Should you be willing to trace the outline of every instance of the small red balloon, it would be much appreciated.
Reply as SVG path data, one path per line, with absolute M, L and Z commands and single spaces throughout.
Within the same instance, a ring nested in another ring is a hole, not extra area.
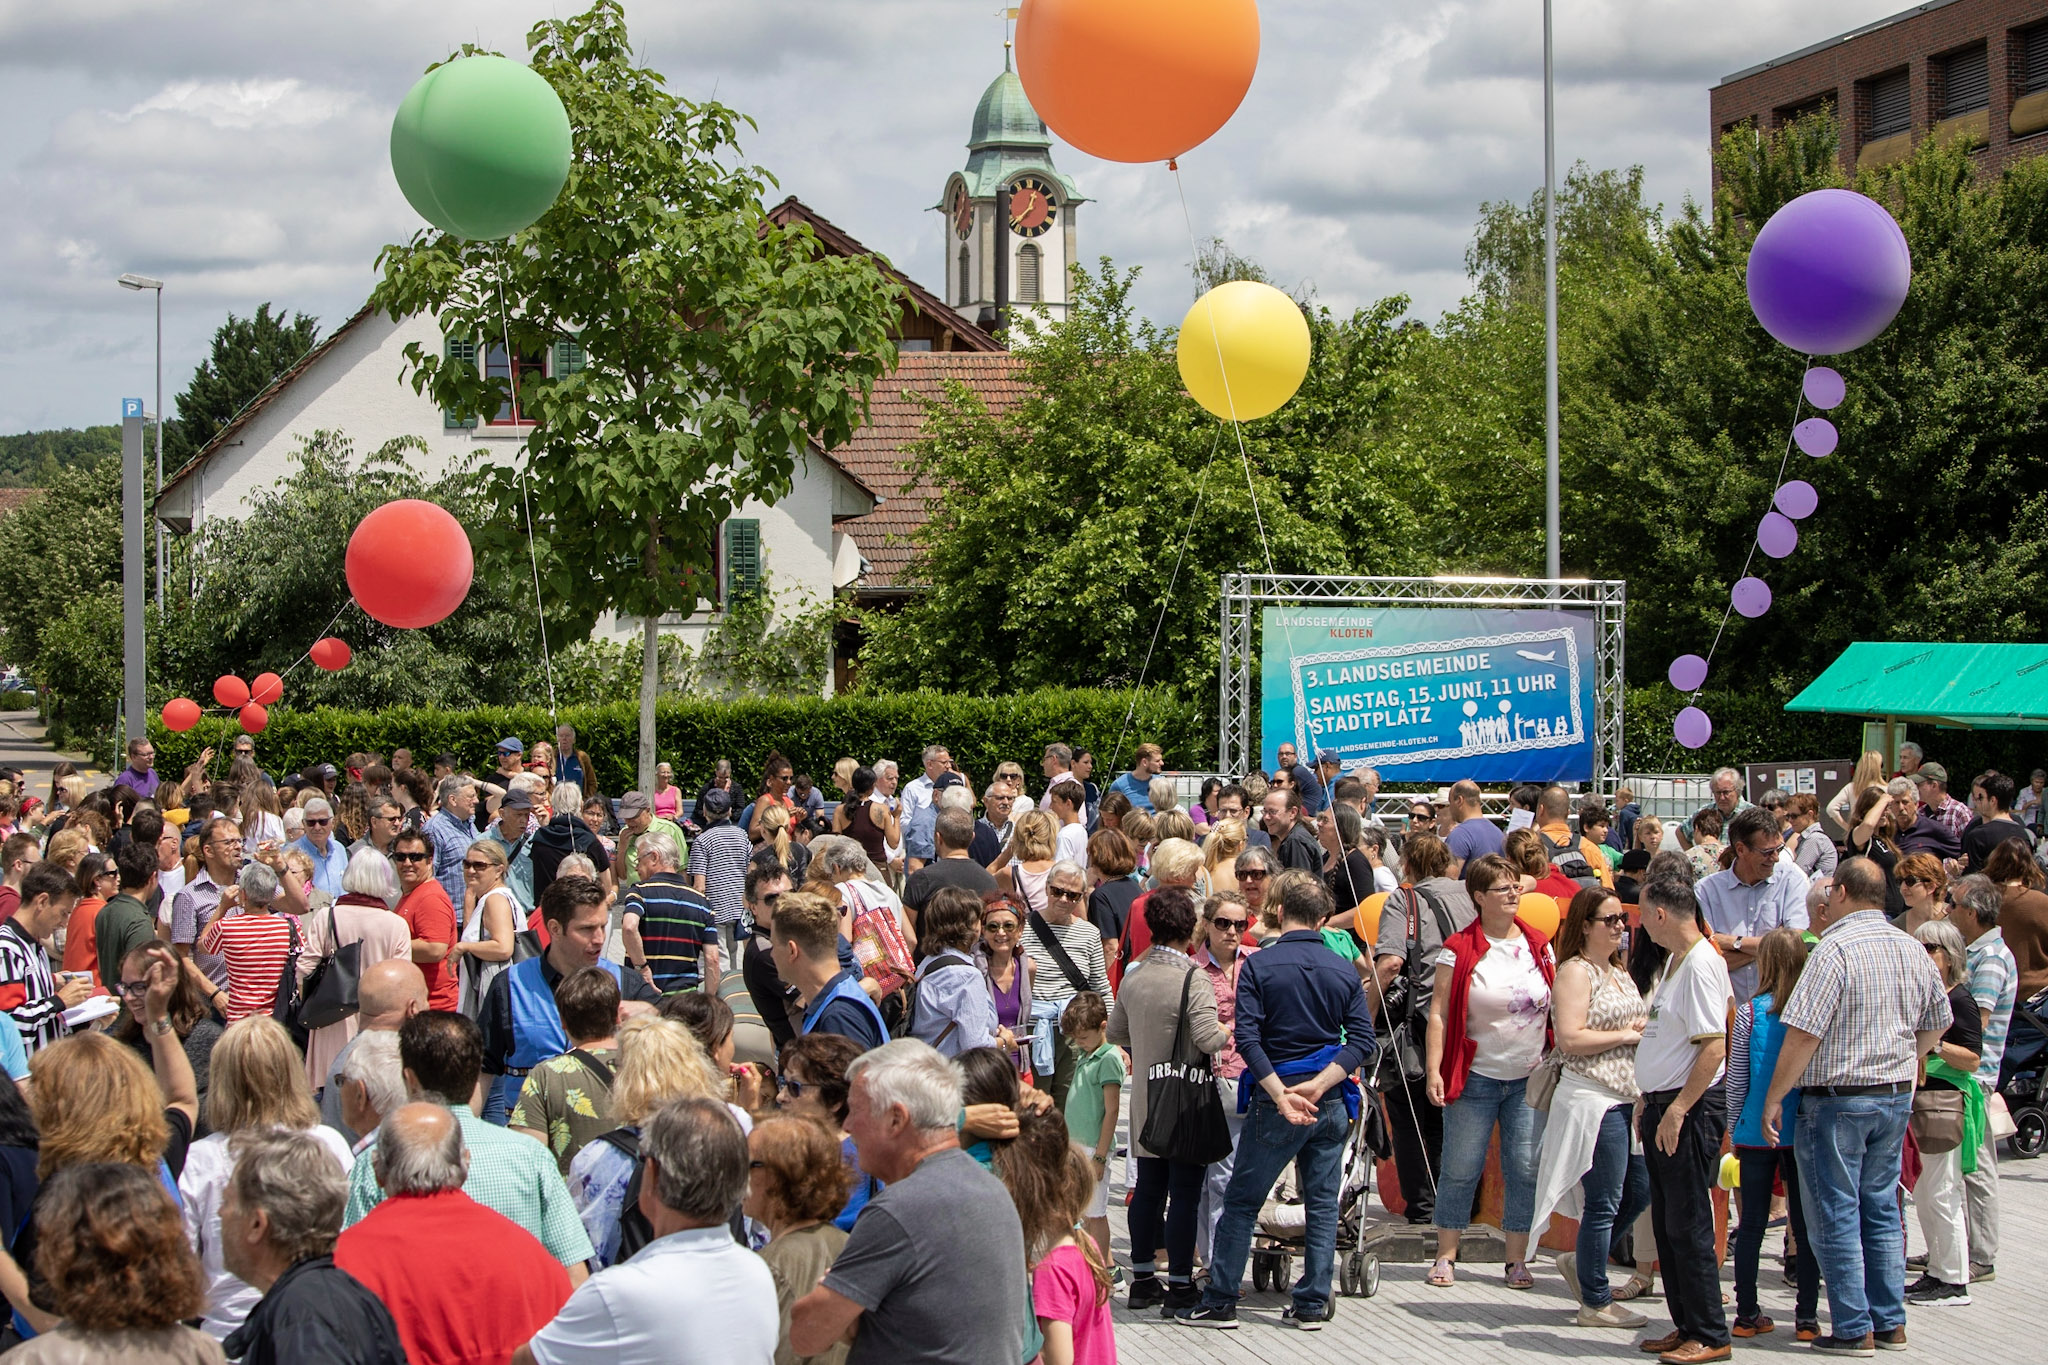
M 275 673 L 266 672 L 257 676 L 250 685 L 250 698 L 254 702 L 267 707 L 276 704 L 282 697 L 282 678 Z
M 201 718 L 201 708 L 197 703 L 187 698 L 180 697 L 167 702 L 162 709 L 161 718 L 166 728 L 171 731 L 181 733 L 191 730 Z
M 251 702 L 240 708 L 239 721 L 241 728 L 246 732 L 252 734 L 260 733 L 266 728 L 268 721 L 268 711 L 261 705 Z
M 335 637 L 323 637 L 311 646 L 309 653 L 312 662 L 324 671 L 337 671 L 347 666 L 352 660 L 352 650 L 345 641 Z
M 217 679 L 213 687 L 213 695 L 219 705 L 230 708 L 238 708 L 248 703 L 250 699 L 250 691 L 248 685 L 235 675 L 225 675 Z
M 417 630 L 444 620 L 462 605 L 473 580 L 474 558 L 470 542 L 460 523 L 440 505 L 406 498 L 383 505 L 365 517 L 352 534 L 345 555 L 345 575 L 356 602 L 373 619 L 396 628 Z

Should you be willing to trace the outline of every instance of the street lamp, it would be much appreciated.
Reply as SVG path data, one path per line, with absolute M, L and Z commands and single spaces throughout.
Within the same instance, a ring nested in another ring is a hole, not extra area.
M 156 413 L 155 488 L 159 496 L 163 485 L 163 448 L 164 414 L 162 388 L 162 301 L 163 281 L 138 274 L 126 273 L 117 278 L 122 287 L 133 291 L 152 290 L 156 296 L 155 409 Z M 164 604 L 164 535 L 162 523 L 153 517 L 156 536 L 156 601 L 160 611 Z
M 1554 581 L 1561 576 L 1560 537 L 1557 250 L 1552 0 L 1543 0 L 1545 284 L 1545 515 L 1546 577 Z

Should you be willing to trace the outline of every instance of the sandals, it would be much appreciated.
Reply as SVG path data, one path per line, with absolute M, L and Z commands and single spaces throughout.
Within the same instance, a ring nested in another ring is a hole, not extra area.
M 1628 1301 L 1652 1292 L 1654 1288 L 1654 1277 L 1637 1272 L 1631 1275 L 1630 1279 L 1621 1287 L 1614 1290 L 1612 1296 L 1615 1301 Z
M 1454 1263 L 1452 1259 L 1439 1257 L 1434 1260 L 1425 1281 L 1429 1286 L 1441 1288 L 1454 1286 L 1455 1278 Z
M 1517 1290 L 1529 1290 L 1534 1288 L 1535 1282 L 1526 1261 L 1515 1261 L 1506 1263 L 1504 1270 L 1506 1288 Z

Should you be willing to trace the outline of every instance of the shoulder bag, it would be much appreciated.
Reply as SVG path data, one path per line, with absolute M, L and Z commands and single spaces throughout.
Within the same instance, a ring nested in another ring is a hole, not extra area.
M 297 1023 L 309 1031 L 328 1026 L 354 1016 L 359 1011 L 360 942 L 339 945 L 334 906 L 329 905 L 329 940 L 337 945 L 321 959 L 302 984 Z
M 1084 974 L 1075 962 L 1049 924 L 1038 911 L 1032 909 L 1029 913 L 1028 921 L 1035 938 L 1053 957 L 1062 974 L 1077 993 L 1091 989 Z
M 1941 1088 L 1921 1088 L 1914 1093 L 1909 1125 L 1920 1152 L 1928 1156 L 1943 1155 L 1958 1148 L 1962 1143 L 1966 1111 L 1966 1098 L 1960 1090 Z
M 307 1037 L 307 1028 L 301 1017 L 303 996 L 297 974 L 297 963 L 301 950 L 301 937 L 297 916 L 281 915 L 289 929 L 288 950 L 274 995 L 272 1017 L 287 1029 L 296 1044 L 303 1050 Z
M 1166 1159 L 1208 1165 L 1226 1158 L 1233 1149 L 1227 1119 L 1213 1080 L 1210 1057 L 1193 1048 L 1187 1037 L 1187 1019 L 1193 979 L 1199 968 L 1189 968 L 1184 980 L 1172 1046 L 1167 1058 L 1149 1066 L 1147 1076 L 1147 1116 L 1137 1141 L 1148 1151 Z

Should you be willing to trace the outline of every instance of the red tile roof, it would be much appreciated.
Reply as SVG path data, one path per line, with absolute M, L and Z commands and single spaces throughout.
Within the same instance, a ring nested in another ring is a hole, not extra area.
M 870 421 L 833 454 L 863 482 L 887 500 L 874 512 L 839 524 L 853 536 L 869 566 L 858 591 L 900 591 L 918 586 L 906 576 L 915 549 L 912 538 L 927 519 L 929 502 L 938 491 L 925 477 L 912 475 L 904 466 L 912 445 L 922 432 L 926 412 L 920 397 L 943 397 L 948 381 L 958 380 L 976 392 L 992 413 L 1007 412 L 1025 398 L 1026 386 L 1020 376 L 1023 358 L 1007 352 L 902 352 L 897 369 L 875 386 Z
M 906 311 L 927 319 L 952 340 L 952 349 L 998 354 L 1005 348 L 999 340 L 964 318 L 934 294 L 898 270 L 887 260 L 792 195 L 766 213 L 769 220 L 785 226 L 795 221 L 808 224 L 822 245 L 833 254 L 848 257 L 865 256 L 873 258 L 882 272 L 904 288 Z

